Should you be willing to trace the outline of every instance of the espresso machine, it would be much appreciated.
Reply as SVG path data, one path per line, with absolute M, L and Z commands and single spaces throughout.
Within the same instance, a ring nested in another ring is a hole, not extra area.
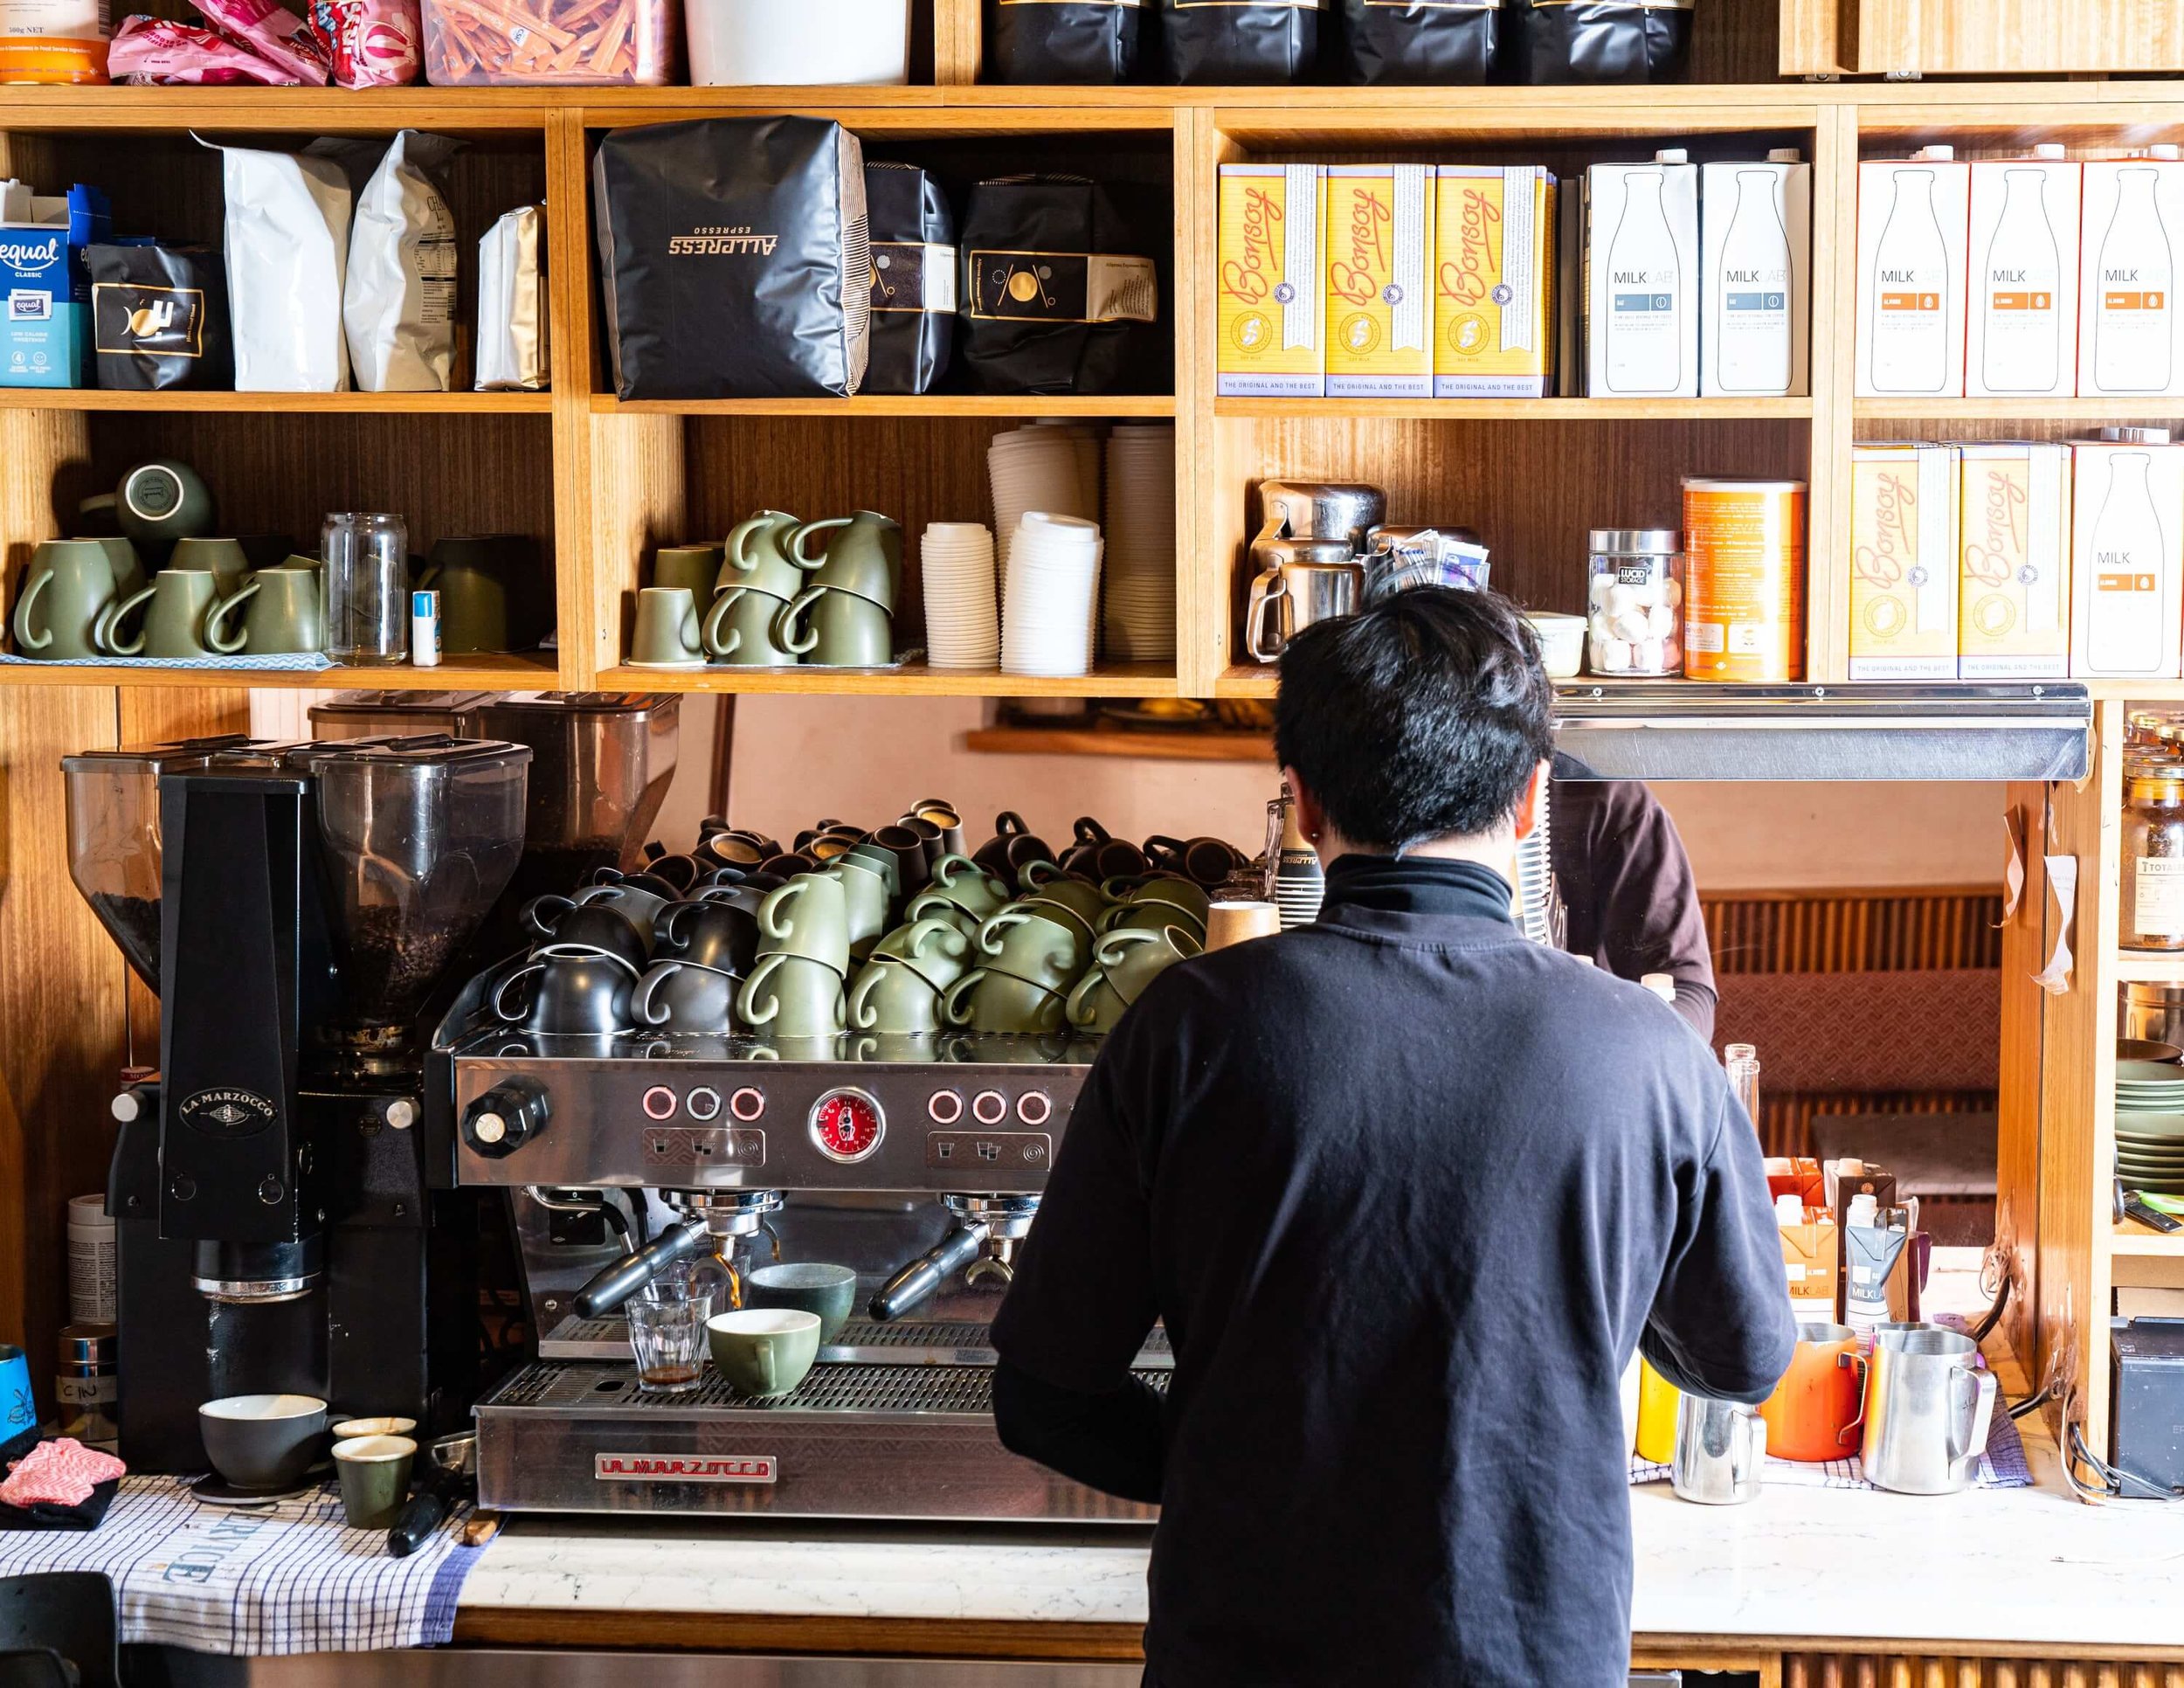
M 475 985 L 435 1038 L 447 1071 L 456 1184 L 506 1191 L 512 1203 L 537 1359 L 510 1375 L 477 1407 L 480 1504 L 513 1511 L 1144 1522 L 1152 1511 L 1087 1490 L 1003 1449 L 992 1426 L 990 1318 L 1007 1283 L 1095 1046 L 1094 1040 L 985 1034 L 764 1041 L 629 1033 L 600 1039 L 543 1035 L 481 1024 Z M 686 1394 L 648 1394 L 639 1389 L 620 1303 L 665 1263 L 711 1254 L 739 1276 L 772 1260 L 846 1264 L 859 1273 L 859 1305 L 798 1389 L 777 1399 L 737 1399 L 711 1371 Z M 1142 1375 L 1163 1382 L 1171 1359 L 1158 1331 L 1139 1359 Z
M 158 856 L 156 878 L 140 863 L 115 882 L 157 892 L 135 919 L 156 921 L 162 1021 L 159 1076 L 121 1095 L 107 1211 L 116 1219 L 121 1455 L 139 1471 L 203 1470 L 197 1405 L 226 1394 L 295 1393 L 321 1397 L 342 1414 L 411 1415 L 429 1432 L 454 1428 L 476 1394 L 480 1358 L 476 1300 L 477 1200 L 432 1175 L 447 1156 L 428 1145 L 421 1025 L 436 987 L 515 870 L 522 844 L 528 751 L 518 745 L 437 737 L 93 752 L 66 759 L 75 875 L 111 928 L 116 917 L 94 892 L 115 864 L 94 871 L 86 852 L 128 838 Z M 142 971 L 143 944 L 122 945 Z

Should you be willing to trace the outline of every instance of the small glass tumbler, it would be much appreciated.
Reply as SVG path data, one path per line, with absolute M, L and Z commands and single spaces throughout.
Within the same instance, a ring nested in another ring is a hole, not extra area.
M 640 1391 L 650 1393 L 680 1393 L 697 1388 L 702 1374 L 706 1349 L 706 1323 L 712 1307 L 711 1294 L 684 1279 L 653 1283 L 631 1297 L 625 1306 Z
M 335 662 L 356 666 L 394 666 L 407 661 L 410 618 L 408 539 L 403 518 L 389 514 L 350 512 L 328 515 L 321 530 L 321 556 L 325 564 L 327 653 Z

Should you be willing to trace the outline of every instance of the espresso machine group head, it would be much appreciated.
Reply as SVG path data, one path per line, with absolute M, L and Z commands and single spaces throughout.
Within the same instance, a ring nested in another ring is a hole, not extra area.
M 178 765 L 155 764 L 156 820 L 142 811 L 152 788 L 136 751 L 69 758 L 73 838 L 133 838 L 157 854 L 161 1059 L 158 1082 L 123 1094 L 108 1205 L 117 1221 L 123 1455 L 140 1470 L 203 1469 L 196 1406 L 220 1394 L 291 1392 L 321 1396 L 345 1411 L 400 1413 L 430 1422 L 460 1410 L 446 1385 L 475 1373 L 476 1318 L 456 1287 L 468 1247 L 452 1196 L 434 1190 L 425 1136 L 418 1015 L 514 870 L 522 847 L 528 749 L 506 744 L 427 737 L 221 748 Z

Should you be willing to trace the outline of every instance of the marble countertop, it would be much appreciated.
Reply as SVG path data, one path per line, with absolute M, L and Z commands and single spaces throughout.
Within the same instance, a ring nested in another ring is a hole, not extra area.
M 1664 1484 L 1633 1490 L 1635 1630 L 1645 1634 L 2183 1647 L 2184 1508 L 2150 1503 L 2084 1505 L 2062 1485 L 2051 1441 L 2028 1435 L 2036 1487 L 1933 1498 L 1778 1486 L 1745 1507 L 1712 1508 L 1680 1502 Z M 636 1611 L 771 1617 L 926 1619 L 1143 1624 L 1147 1532 L 981 1526 L 866 1526 L 819 1523 L 514 1521 L 484 1553 L 462 1589 L 462 1608 L 610 1614 Z

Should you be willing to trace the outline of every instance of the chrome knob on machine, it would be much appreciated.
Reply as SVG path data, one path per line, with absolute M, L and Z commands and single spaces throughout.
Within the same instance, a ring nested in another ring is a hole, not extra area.
M 533 1081 L 513 1077 L 500 1083 L 475 1100 L 465 1112 L 462 1128 L 466 1142 L 479 1153 L 495 1158 L 505 1157 L 540 1133 L 547 1124 L 549 1110 L 546 1091 Z

